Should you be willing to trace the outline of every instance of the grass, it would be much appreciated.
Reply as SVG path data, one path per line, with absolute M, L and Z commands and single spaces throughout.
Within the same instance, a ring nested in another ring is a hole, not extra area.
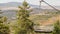
M 47 13 L 50 15 L 39 15 L 33 14 L 35 15 L 30 15 L 29 19 L 32 20 L 35 24 L 39 24 L 43 22 L 53 22 L 53 19 L 58 20 L 55 18 L 59 16 L 57 15 L 60 15 L 58 11 L 57 13 L 55 12 L 50 13 L 52 12 Z

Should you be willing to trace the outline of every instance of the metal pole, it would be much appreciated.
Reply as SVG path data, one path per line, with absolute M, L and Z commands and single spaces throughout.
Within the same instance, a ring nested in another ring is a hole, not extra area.
M 54 9 L 54 10 L 59 11 L 59 10 L 47 3 L 48 2 L 42 1 L 45 3 Z
M 41 10 L 41 4 L 42 2 L 40 0 L 40 6 L 39 6 Z

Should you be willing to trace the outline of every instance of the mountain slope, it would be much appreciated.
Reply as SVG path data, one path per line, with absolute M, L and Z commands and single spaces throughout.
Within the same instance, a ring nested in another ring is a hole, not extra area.
M 20 2 L 9 2 L 7 3 L 0 3 L 0 7 L 17 7 L 23 4 Z M 36 7 L 40 7 L 37 5 L 35 5 L 29 4 L 30 6 L 38 8 Z
M 3 7 L 16 7 L 22 4 L 23 3 L 15 2 L 11 2 L 7 3 L 0 3 L 0 6 Z

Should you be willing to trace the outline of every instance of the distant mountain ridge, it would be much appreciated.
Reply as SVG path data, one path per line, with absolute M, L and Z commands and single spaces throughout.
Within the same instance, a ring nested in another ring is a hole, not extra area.
M 3 6 L 8 7 L 16 7 L 22 4 L 23 3 L 15 2 L 10 2 L 6 3 L 0 3 L 0 6 L 3 7 Z
M 0 7 L 17 7 L 23 4 L 20 2 L 9 2 L 7 3 L 0 3 Z M 39 5 L 28 4 L 31 5 L 29 6 L 36 8 L 40 8 Z M 42 6 L 42 8 L 44 8 L 48 9 L 50 7 L 46 6 Z M 60 6 L 53 6 L 55 7 L 59 9 L 60 9 Z
M 7 3 L 0 3 L 0 7 L 17 7 L 23 4 L 20 2 L 9 2 Z M 29 4 L 30 6 L 34 7 L 38 7 L 40 6 L 36 5 Z

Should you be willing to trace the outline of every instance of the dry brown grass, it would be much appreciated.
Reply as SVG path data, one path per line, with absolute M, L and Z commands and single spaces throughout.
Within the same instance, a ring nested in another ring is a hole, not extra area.
M 40 24 L 43 25 L 48 25 L 53 24 L 58 20 L 60 20 L 60 15 L 58 16 L 52 17 L 47 20 L 44 21 Z

